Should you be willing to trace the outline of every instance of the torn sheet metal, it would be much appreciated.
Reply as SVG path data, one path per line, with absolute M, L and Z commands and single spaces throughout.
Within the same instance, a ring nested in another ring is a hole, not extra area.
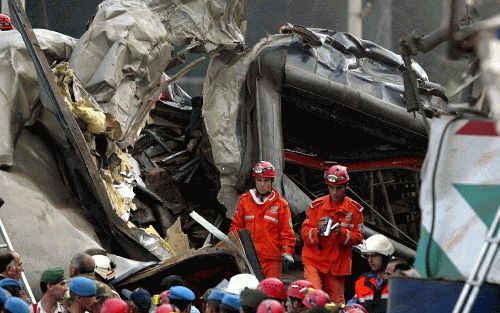
M 290 42 L 290 36 L 284 35 L 273 35 L 262 40 L 250 50 L 242 54 L 230 54 L 222 55 L 211 60 L 204 85 L 203 95 L 204 97 L 203 114 L 206 127 L 209 137 L 215 163 L 220 172 L 221 182 L 221 187 L 218 197 L 219 202 L 226 206 L 228 217 L 232 218 L 240 192 L 244 189 L 248 171 L 254 158 L 255 148 L 253 144 L 256 139 L 251 125 L 255 122 L 251 110 L 253 103 L 253 95 L 248 94 L 244 89 L 250 65 L 258 56 L 261 51 L 267 48 L 284 46 Z
M 15 141 L 22 127 L 32 125 L 38 116 L 41 106 L 38 101 L 39 93 L 36 71 L 19 32 L 13 30 L 0 32 L 0 123 L 1 127 L 0 136 L 0 166 L 12 166 L 14 162 L 13 154 Z M 48 30 L 36 29 L 34 31 L 38 39 L 41 48 L 50 63 L 68 59 L 76 42 L 74 38 Z
M 167 37 L 167 33 L 157 14 L 153 12 L 141 1 L 109 0 L 100 4 L 96 16 L 86 33 L 79 39 L 69 60 L 71 67 L 87 91 L 92 94 L 105 112 L 112 114 L 120 124 L 123 133 L 118 142 L 119 146 L 124 148 L 133 144 L 137 137 L 139 130 L 143 127 L 155 101 L 151 102 L 157 93 L 161 75 L 171 59 L 172 47 Z
M 174 46 L 179 47 L 190 43 L 191 40 L 198 41 L 206 52 L 211 52 L 216 49 L 220 49 L 234 51 L 240 51 L 245 47 L 244 40 L 244 35 L 246 27 L 246 22 L 244 19 L 244 0 L 216 0 L 194 1 L 154 0 L 144 0 L 148 7 L 159 16 L 167 31 L 167 38 Z

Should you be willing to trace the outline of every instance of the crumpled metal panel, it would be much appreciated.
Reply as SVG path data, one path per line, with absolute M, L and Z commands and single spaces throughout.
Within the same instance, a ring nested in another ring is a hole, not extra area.
M 310 36 L 317 36 L 318 41 L 323 44 L 317 46 L 308 44 L 307 40 L 298 34 L 293 34 L 290 51 L 287 58 L 287 64 L 293 65 L 322 77 L 360 91 L 401 107 L 406 108 L 403 97 L 404 87 L 402 75 L 399 69 L 405 65 L 401 56 L 370 41 L 359 39 L 350 34 L 323 29 L 307 28 Z M 417 63 L 413 63 L 413 69 L 416 73 L 419 83 L 421 101 L 425 108 L 435 111 L 442 110 L 447 102 L 444 92 L 444 88 L 436 84 L 430 83 L 426 73 Z
M 257 139 L 253 138 L 251 109 L 255 95 L 250 95 L 246 90 L 247 75 L 250 66 L 264 49 L 271 47 L 280 47 L 290 42 L 290 36 L 284 35 L 274 35 L 261 40 L 253 49 L 241 54 L 229 54 L 219 56 L 211 60 L 204 85 L 203 94 L 204 98 L 203 113 L 205 125 L 208 133 L 215 163 L 220 172 L 221 182 L 221 188 L 217 199 L 228 209 L 226 215 L 232 219 L 240 193 L 243 189 L 255 151 L 253 144 Z
M 0 166 L 12 166 L 14 162 L 14 146 L 15 140 L 22 127 L 32 125 L 36 120 L 41 107 L 38 100 L 39 96 L 38 80 L 33 63 L 19 32 L 14 30 L 0 32 L 0 123 L 1 127 L 0 134 Z M 49 62 L 66 60 L 70 55 L 76 42 L 74 38 L 48 30 L 36 29 L 35 33 L 42 49 Z
M 183 45 L 188 44 L 190 40 L 194 40 L 198 41 L 206 52 L 211 52 L 217 49 L 232 50 L 240 50 L 245 47 L 244 35 L 246 27 L 246 23 L 244 19 L 244 0 L 206 0 L 202 1 L 184 0 L 143 0 L 151 10 L 158 14 L 167 31 L 167 38 L 174 46 L 179 47 Z
M 112 114 L 121 126 L 123 134 L 118 142 L 122 148 L 133 144 L 151 109 L 151 101 L 158 90 L 161 75 L 171 59 L 172 46 L 168 40 L 166 31 L 157 14 L 153 12 L 141 1 L 109 0 L 101 4 L 93 21 L 88 30 L 78 41 L 69 61 L 71 67 L 87 91 L 91 93 L 106 113 Z

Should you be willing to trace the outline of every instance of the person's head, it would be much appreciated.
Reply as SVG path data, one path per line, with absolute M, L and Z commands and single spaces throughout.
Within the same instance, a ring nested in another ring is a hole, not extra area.
M 390 241 L 386 236 L 379 234 L 375 234 L 365 240 L 361 246 L 361 252 L 363 257 L 367 258 L 368 264 L 373 272 L 383 272 L 385 275 L 385 270 L 390 258 L 394 252 L 394 247 Z
M 140 313 L 148 313 L 152 303 L 151 294 L 146 290 L 142 288 L 137 288 L 133 291 L 131 291 L 127 289 L 122 289 L 122 293 L 125 297 L 126 298 L 132 301 L 138 309 Z
M 276 176 L 276 171 L 274 167 L 270 162 L 264 161 L 260 161 L 253 167 L 252 172 L 252 177 L 254 181 L 257 192 L 261 195 L 266 195 L 270 193 L 272 189 L 272 184 Z
M 111 299 L 106 299 L 101 306 L 99 313 L 127 313 L 128 311 L 128 306 L 126 302 L 120 299 L 116 298 L 109 298 Z
M 69 270 L 69 275 L 70 277 L 74 277 L 80 275 L 89 274 L 94 272 L 95 264 L 94 259 L 89 254 L 83 253 L 79 253 L 75 255 L 74 255 L 70 263 Z
M 0 256 L 0 270 L 3 276 L 7 278 L 10 278 L 18 280 L 21 278 L 21 273 L 23 270 L 21 257 L 17 252 L 13 251 L 4 251 Z
M 167 290 L 174 286 L 185 286 L 185 284 L 183 280 L 180 276 L 176 275 L 170 275 L 164 278 L 163 278 L 160 284 L 161 291 L 162 290 Z
M 1 13 L 0 14 L 0 31 L 4 31 L 11 30 L 13 29 L 13 25 L 12 25 L 10 17 L 8 15 Z
M 285 310 L 283 305 L 279 301 L 272 299 L 266 299 L 261 302 L 258 307 L 256 313 L 285 313 Z
M 260 290 L 246 289 L 240 293 L 240 299 L 241 307 L 240 312 L 243 313 L 256 313 L 257 309 L 259 305 L 263 300 L 268 299 L 268 296 Z
M 10 298 L 10 296 L 7 291 L 2 288 L 0 288 L 0 312 L 2 312 L 5 304 L 8 299 Z
M 254 276 L 254 275 L 246 273 L 242 273 L 244 274 L 238 274 L 231 277 L 227 287 L 225 290 L 226 292 L 239 295 L 242 291 L 243 290 L 247 288 L 250 289 L 255 289 L 258 287 L 259 283 L 258 279 Z
M 310 288 L 314 285 L 306 280 L 298 280 L 291 283 L 288 288 L 287 291 L 288 300 L 287 304 L 288 308 L 287 312 L 291 313 L 295 313 L 302 312 L 306 309 L 302 302 L 305 295 L 303 291 L 305 287 L 306 288 Z
M 20 283 L 17 279 L 6 278 L 0 281 L 0 288 L 2 288 L 6 290 L 14 297 L 21 297 L 21 292 L 22 288 Z
M 218 289 L 212 289 L 208 295 L 207 294 L 207 298 L 204 311 L 203 313 L 219 313 L 220 311 L 220 303 L 225 293 L 222 290 Z
M 4 306 L 4 312 L 7 313 L 29 313 L 29 307 L 27 303 L 23 300 L 19 298 L 13 297 L 7 300 Z
M 287 291 L 285 286 L 282 281 L 276 278 L 269 277 L 265 279 L 260 282 L 257 289 L 261 290 L 264 293 L 270 298 L 278 301 L 285 305 L 287 298 Z
M 156 309 L 155 313 L 180 313 L 180 311 L 175 305 L 169 304 L 162 304 Z
M 326 304 L 330 302 L 330 298 L 329 295 L 322 290 L 320 289 L 315 289 L 309 288 L 305 290 L 305 295 L 302 301 L 303 305 L 309 309 L 312 309 L 316 307 L 324 308 Z
M 61 301 L 68 290 L 68 286 L 66 280 L 64 276 L 64 270 L 61 268 L 53 268 L 43 271 L 40 281 L 40 288 L 43 294 L 48 296 L 56 301 Z
M 90 313 L 97 301 L 95 296 L 96 294 L 96 285 L 94 280 L 84 277 L 75 277 L 70 281 L 69 288 L 69 306 L 76 306 L 78 311 L 81 312 L 88 311 Z
M 220 312 L 223 313 L 239 313 L 241 307 L 239 295 L 228 293 L 226 293 L 223 297 L 220 304 Z
M 106 282 L 112 280 L 115 276 L 115 272 L 116 264 L 110 260 L 107 256 L 103 255 L 93 255 L 92 257 L 94 260 L 95 266 L 94 271 L 96 275 L 99 279 L 104 281 Z
M 191 305 L 195 299 L 195 295 L 189 288 L 182 286 L 174 286 L 170 288 L 169 303 L 175 305 L 181 312 L 186 313 L 190 312 Z
M 334 165 L 328 169 L 324 174 L 324 182 L 328 187 L 330 197 L 332 202 L 342 202 L 346 194 L 347 184 L 350 179 L 346 167 L 339 165 Z

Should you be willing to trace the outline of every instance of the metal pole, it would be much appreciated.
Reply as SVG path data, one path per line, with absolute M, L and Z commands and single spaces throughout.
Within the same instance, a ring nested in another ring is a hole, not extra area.
M 481 287 L 489 272 L 498 250 L 498 228 L 500 220 L 500 206 L 497 210 L 495 218 L 487 234 L 486 242 L 483 245 L 477 259 L 472 271 L 457 301 L 453 310 L 453 313 L 469 313 L 471 311 Z
M 362 36 L 362 8 L 363 10 L 362 0 L 348 0 L 348 19 L 347 32 L 359 38 L 363 37 Z

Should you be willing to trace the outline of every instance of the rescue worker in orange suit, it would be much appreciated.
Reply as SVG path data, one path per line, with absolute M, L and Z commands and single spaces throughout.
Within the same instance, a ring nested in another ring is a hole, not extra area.
M 371 313 L 382 313 L 387 311 L 387 301 L 389 292 L 386 271 L 387 265 L 395 249 L 392 244 L 386 236 L 379 234 L 375 234 L 364 241 L 361 247 L 361 253 L 367 260 L 370 267 L 371 271 L 360 276 L 355 283 L 355 298 L 349 302 L 358 303 L 362 305 Z
M 346 195 L 347 184 L 349 180 L 347 168 L 340 165 L 334 165 L 325 172 L 324 181 L 328 188 L 329 194 L 313 201 L 306 211 L 306 216 L 301 229 L 301 233 L 304 244 L 302 252 L 302 258 L 304 266 L 304 279 L 310 281 L 316 289 L 321 289 L 330 295 L 333 302 L 338 303 L 344 303 L 344 281 L 346 276 L 351 274 L 352 259 L 351 252 L 351 247 L 362 242 L 363 238 L 363 223 L 362 206 Z
M 273 277 L 281 279 L 282 271 L 282 265 L 286 270 L 294 261 L 293 256 L 295 244 L 295 237 L 292 229 L 291 214 L 287 201 L 279 194 L 277 190 L 273 189 L 272 184 L 276 175 L 276 171 L 274 167 L 270 162 L 261 161 L 256 164 L 252 170 L 252 177 L 256 187 L 241 195 L 229 232 L 235 232 L 245 228 L 249 230 L 253 240 L 257 255 L 265 277 Z

